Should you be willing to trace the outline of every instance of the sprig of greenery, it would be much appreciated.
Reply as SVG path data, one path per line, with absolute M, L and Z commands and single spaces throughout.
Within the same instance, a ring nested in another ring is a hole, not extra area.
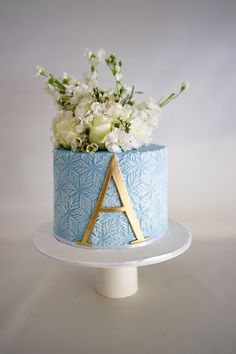
M 36 76 L 42 76 L 47 78 L 47 83 L 52 86 L 61 94 L 65 94 L 66 92 L 66 85 L 70 84 L 69 83 L 69 78 L 64 78 L 60 79 L 55 77 L 51 74 L 47 74 L 44 68 L 38 65 L 37 64 L 36 69 L 37 71 Z
M 171 101 L 176 98 L 183 92 L 187 90 L 189 86 L 189 84 L 185 82 L 184 81 L 181 85 L 179 92 L 177 94 L 175 93 L 171 93 L 166 99 L 162 100 L 162 97 L 159 101 L 158 104 L 161 108 L 168 104 Z
M 130 93 L 131 94 L 129 94 L 123 99 L 121 103 L 122 103 L 123 106 L 127 104 L 132 105 L 134 104 L 134 101 L 132 99 L 134 95 L 135 91 L 134 93 L 134 84 Z
M 97 102 L 102 102 L 103 91 L 102 93 L 101 89 L 100 91 L 98 87 L 94 87 L 96 88 L 93 88 L 93 96 L 96 98 Z
M 122 83 L 122 76 L 121 69 L 123 65 L 123 61 L 117 60 L 116 55 L 112 54 L 104 59 L 112 73 L 115 79 L 116 85 L 116 90 L 113 94 L 113 98 L 115 102 L 120 102 L 123 106 L 127 105 L 131 105 L 131 106 L 135 103 L 134 98 L 134 94 L 143 94 L 139 91 L 135 91 L 134 85 L 129 93 L 128 90 Z M 74 109 L 73 105 L 71 105 L 70 100 L 73 95 L 73 93 L 68 90 L 68 85 L 70 85 L 71 77 L 65 75 L 61 78 L 56 77 L 51 74 L 48 75 L 43 67 L 38 65 L 36 66 L 37 72 L 36 76 L 42 76 L 46 78 L 46 81 L 49 87 L 53 87 L 59 94 L 59 97 L 57 98 L 57 102 L 60 106 L 66 110 L 69 109 Z M 178 97 L 181 93 L 188 89 L 189 83 L 183 82 L 178 93 L 172 93 L 166 98 L 161 97 L 157 103 L 161 108 L 170 103 L 174 99 Z M 88 52 L 88 56 L 90 64 L 91 73 L 94 73 L 98 64 L 102 62 L 101 55 L 102 55 L 101 50 L 95 53 Z M 92 89 L 92 96 L 99 102 L 104 102 L 108 100 L 107 96 L 105 95 L 105 91 L 96 86 Z M 74 82 L 74 86 L 78 86 L 78 82 L 76 85 Z
M 123 120 L 122 118 L 119 118 L 118 121 L 117 121 L 112 125 L 117 128 L 121 128 L 123 130 L 127 133 L 129 133 L 131 125 L 131 122 L 125 121 L 127 120 Z
M 106 63 L 110 69 L 115 79 L 116 83 L 117 94 L 120 96 L 125 92 L 125 89 L 122 84 L 120 79 L 121 73 L 121 68 L 123 64 L 121 60 L 120 59 L 117 63 L 117 60 L 114 54 L 112 54 L 108 57 L 104 59 Z
M 66 92 L 66 88 L 65 84 L 64 84 L 56 78 L 51 74 L 49 74 L 48 80 L 48 84 L 52 86 L 61 94 L 65 94 Z

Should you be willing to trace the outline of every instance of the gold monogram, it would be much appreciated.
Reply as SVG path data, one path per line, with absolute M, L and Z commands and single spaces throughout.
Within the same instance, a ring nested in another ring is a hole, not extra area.
M 129 242 L 132 244 L 142 242 L 148 239 L 150 237 L 144 237 L 142 232 L 134 210 L 126 188 L 124 180 L 115 155 L 113 155 L 110 162 L 100 194 L 93 212 L 82 239 L 81 241 L 77 241 L 76 243 L 81 245 L 90 246 L 94 245 L 89 241 L 90 235 L 94 227 L 99 212 L 125 212 L 134 233 L 136 240 Z M 123 205 L 119 207 L 104 207 L 102 206 L 106 193 L 111 177 L 112 177 L 116 186 L 120 199 Z

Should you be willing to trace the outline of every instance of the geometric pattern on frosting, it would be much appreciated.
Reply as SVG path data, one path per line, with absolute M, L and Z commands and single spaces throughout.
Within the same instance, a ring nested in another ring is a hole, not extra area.
M 75 152 L 59 148 L 54 150 L 54 232 L 57 237 L 66 242 L 73 243 L 82 239 L 100 193 L 111 158 L 113 154 L 106 151 L 99 151 L 95 153 Z M 152 239 L 160 237 L 167 231 L 168 224 L 167 219 L 167 151 L 166 147 L 153 144 L 139 149 L 115 154 L 130 198 L 141 229 L 144 235 Z M 131 241 L 136 239 L 129 222 L 124 212 L 100 212 L 90 236 L 89 241 L 97 247 L 108 247 L 127 246 Z M 111 177 L 103 204 L 104 207 L 110 207 L 121 206 L 121 202 L 115 185 Z

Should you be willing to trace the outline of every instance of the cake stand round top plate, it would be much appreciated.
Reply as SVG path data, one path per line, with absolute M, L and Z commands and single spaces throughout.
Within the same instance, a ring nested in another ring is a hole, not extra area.
M 45 255 L 54 259 L 82 266 L 100 268 L 123 267 L 135 267 L 153 264 L 165 261 L 175 257 L 187 250 L 191 243 L 191 233 L 183 226 L 174 221 L 169 220 L 169 229 L 165 236 L 161 238 L 148 243 L 146 245 L 137 247 L 129 247 L 117 250 L 105 249 L 97 249 L 95 250 L 83 247 L 74 247 L 61 242 L 56 239 L 53 234 L 53 229 L 52 222 L 44 224 L 37 229 L 33 236 L 33 243 L 36 249 Z

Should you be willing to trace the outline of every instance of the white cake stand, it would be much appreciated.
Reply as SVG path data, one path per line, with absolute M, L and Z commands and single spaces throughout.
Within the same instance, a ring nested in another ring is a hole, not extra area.
M 191 243 L 191 233 L 183 226 L 169 219 L 169 229 L 166 235 L 160 239 L 150 242 L 143 246 L 131 247 L 115 250 L 97 250 L 71 246 L 57 240 L 53 235 L 52 226 L 52 222 L 44 224 L 37 229 L 33 236 L 33 243 L 36 249 L 45 255 L 51 258 L 80 266 L 97 268 L 96 273 L 96 288 L 99 293 L 107 297 L 114 298 L 121 298 L 133 295 L 138 290 L 138 282 L 137 267 L 153 264 L 165 261 L 175 257 L 187 250 Z

